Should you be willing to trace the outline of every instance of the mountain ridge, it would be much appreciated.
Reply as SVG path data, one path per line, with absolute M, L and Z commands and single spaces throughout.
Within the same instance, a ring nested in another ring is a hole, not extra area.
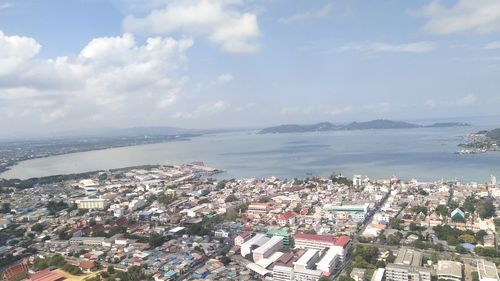
M 435 123 L 428 125 L 423 125 L 401 121 L 388 120 L 384 119 L 375 119 L 375 120 L 360 122 L 353 122 L 343 125 L 339 125 L 328 122 L 323 122 L 312 124 L 301 125 L 297 124 L 286 124 L 264 128 L 259 131 L 258 134 L 279 133 L 287 133 L 310 132 L 330 131 L 351 130 L 381 129 L 397 129 L 420 128 L 439 128 L 463 126 L 470 126 L 470 124 L 459 122 L 455 122 Z

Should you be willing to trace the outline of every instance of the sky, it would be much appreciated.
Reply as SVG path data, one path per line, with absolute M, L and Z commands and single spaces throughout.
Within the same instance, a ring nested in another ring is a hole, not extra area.
M 500 0 L 335 1 L 305 0 L 77 0 L 0 0 L 0 134 L 11 135 L 29 132 L 51 132 L 92 128 L 148 126 L 171 126 L 189 128 L 255 127 L 291 123 L 364 121 L 379 118 L 401 120 L 458 117 L 496 115 L 500 106 Z

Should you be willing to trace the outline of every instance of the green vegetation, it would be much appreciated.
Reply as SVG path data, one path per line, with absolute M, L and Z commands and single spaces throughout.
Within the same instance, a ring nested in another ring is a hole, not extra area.
M 165 205 L 169 205 L 170 204 L 176 200 L 176 196 L 173 194 L 169 194 L 161 193 L 157 198 L 158 202 Z
M 152 233 L 149 238 L 148 241 L 149 244 L 154 248 L 158 247 L 162 245 L 163 245 L 166 240 L 163 236 L 157 233 Z
M 6 202 L 5 202 L 3 203 L 2 204 L 0 209 L 0 213 L 6 214 L 11 212 L 11 207 L 10 203 Z
M 226 203 L 238 201 L 238 198 L 233 194 L 231 194 L 227 196 L 225 200 Z
M 376 269 L 378 265 L 378 261 L 379 251 L 377 247 L 369 245 L 356 245 L 353 254 L 353 262 L 352 266 L 354 267 L 368 269 Z
M 476 238 L 475 240 L 474 232 L 470 230 L 463 231 L 452 227 L 448 225 L 439 225 L 432 228 L 439 239 L 447 241 L 450 246 L 455 246 L 459 244 L 459 242 L 472 243 L 476 243 Z
M 113 281 L 117 280 L 126 281 L 133 281 L 154 280 L 149 276 L 147 276 L 144 272 L 143 268 L 138 266 L 133 266 L 129 268 L 126 272 L 124 271 L 116 270 L 111 266 L 105 271 L 103 271 L 99 274 L 93 277 L 87 278 L 83 280 L 88 281 Z
M 82 272 L 78 266 L 71 265 L 66 262 L 62 256 L 57 254 L 57 255 L 43 259 L 40 258 L 36 258 L 34 262 L 34 266 L 36 270 L 41 270 L 52 266 L 57 267 L 69 273 L 74 275 L 78 275 L 82 274 Z
M 500 252 L 498 251 L 496 251 L 494 247 L 476 247 L 475 249 L 475 253 L 480 256 L 491 257 L 491 258 L 500 257 Z
M 49 201 L 47 205 L 47 209 L 48 209 L 50 215 L 54 215 L 58 212 L 62 210 L 66 209 L 69 207 L 68 204 L 67 204 L 62 201 L 56 202 L 52 201 Z

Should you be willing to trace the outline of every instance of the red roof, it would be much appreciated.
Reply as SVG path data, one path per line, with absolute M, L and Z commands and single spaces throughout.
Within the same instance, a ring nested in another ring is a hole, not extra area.
M 298 239 L 316 241 L 324 242 L 333 244 L 339 246 L 344 247 L 345 249 L 346 245 L 350 242 L 350 237 L 344 235 L 337 237 L 326 235 L 308 234 L 304 234 L 300 233 L 294 235 L 294 239 Z
M 292 218 L 297 216 L 297 214 L 293 212 L 285 212 L 287 213 L 279 214 L 277 217 L 278 220 L 288 220 Z
M 28 272 L 27 262 L 28 261 L 24 260 L 22 262 L 16 265 L 10 267 L 6 269 L 4 274 L 5 274 L 6 279 L 8 280 L 11 278 L 22 275 L 27 276 Z
M 343 235 L 338 237 L 335 243 L 336 245 L 341 246 L 342 246 L 344 249 L 347 245 L 351 240 L 349 236 Z
M 336 240 L 335 237 L 326 235 L 308 234 L 299 233 L 294 235 L 294 238 L 297 239 L 307 240 L 316 241 L 326 242 L 334 244 Z
M 94 268 L 95 265 L 93 261 L 83 261 L 80 263 L 80 267 L 84 269 L 90 269 Z
M 243 238 L 244 238 L 248 237 L 252 235 L 252 232 L 244 231 L 246 232 L 242 232 L 238 235 Z
M 63 276 L 55 272 L 45 269 L 46 270 L 39 271 L 35 273 L 30 276 L 29 281 L 53 281 L 60 280 L 64 278 Z

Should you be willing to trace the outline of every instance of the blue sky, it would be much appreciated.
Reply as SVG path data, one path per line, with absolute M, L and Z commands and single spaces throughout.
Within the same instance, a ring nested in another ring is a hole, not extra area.
M 500 104 L 500 2 L 496 0 L 416 1 L 372 1 L 198 0 L 106 1 L 102 0 L 72 1 L 0 0 L 0 126 L 5 133 L 33 131 L 56 131 L 84 127 L 119 127 L 160 125 L 197 128 L 262 126 L 283 123 L 303 123 L 324 121 L 341 122 L 379 118 L 406 120 L 463 116 L 497 115 Z

